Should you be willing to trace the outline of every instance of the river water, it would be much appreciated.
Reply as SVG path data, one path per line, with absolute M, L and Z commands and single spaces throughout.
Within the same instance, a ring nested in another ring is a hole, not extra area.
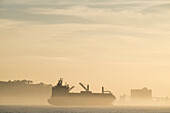
M 13 106 L 1 105 L 0 108 L 0 113 L 170 113 L 170 107 L 144 107 L 140 106 L 136 107 L 128 106 L 121 106 L 103 107 L 63 107 L 45 106 Z

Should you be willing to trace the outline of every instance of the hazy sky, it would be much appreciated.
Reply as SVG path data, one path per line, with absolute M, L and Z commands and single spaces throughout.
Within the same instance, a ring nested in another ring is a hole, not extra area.
M 130 93 L 130 88 L 140 88 L 147 87 L 153 90 L 153 96 L 170 96 L 170 14 L 170 0 L 0 0 L 0 80 L 30 79 L 36 82 L 43 82 L 50 83 L 54 85 L 59 78 L 62 77 L 69 83 L 76 86 L 75 91 L 82 89 L 78 84 L 80 81 L 84 83 L 89 83 L 93 91 L 101 91 L 101 86 L 103 85 L 117 96 Z

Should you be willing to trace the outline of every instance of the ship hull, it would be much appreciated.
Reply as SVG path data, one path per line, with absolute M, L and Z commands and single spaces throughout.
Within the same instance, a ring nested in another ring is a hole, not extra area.
M 52 105 L 59 106 L 111 106 L 113 101 L 115 100 L 113 98 L 103 97 L 80 97 L 82 96 L 78 97 L 78 96 L 76 97 L 64 96 L 62 97 L 57 97 L 49 99 L 48 98 L 48 103 Z

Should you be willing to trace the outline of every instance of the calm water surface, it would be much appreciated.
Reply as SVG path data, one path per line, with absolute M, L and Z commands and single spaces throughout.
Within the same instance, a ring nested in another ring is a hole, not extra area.
M 116 106 L 110 107 L 61 107 L 45 106 L 0 106 L 0 113 L 170 113 L 170 107 L 131 107 L 133 106 L 127 107 Z

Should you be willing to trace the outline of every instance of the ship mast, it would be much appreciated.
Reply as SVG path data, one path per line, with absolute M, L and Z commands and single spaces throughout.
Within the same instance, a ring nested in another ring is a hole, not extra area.
M 102 88 L 102 94 L 107 93 L 111 94 L 111 91 L 105 91 L 103 85 Z

